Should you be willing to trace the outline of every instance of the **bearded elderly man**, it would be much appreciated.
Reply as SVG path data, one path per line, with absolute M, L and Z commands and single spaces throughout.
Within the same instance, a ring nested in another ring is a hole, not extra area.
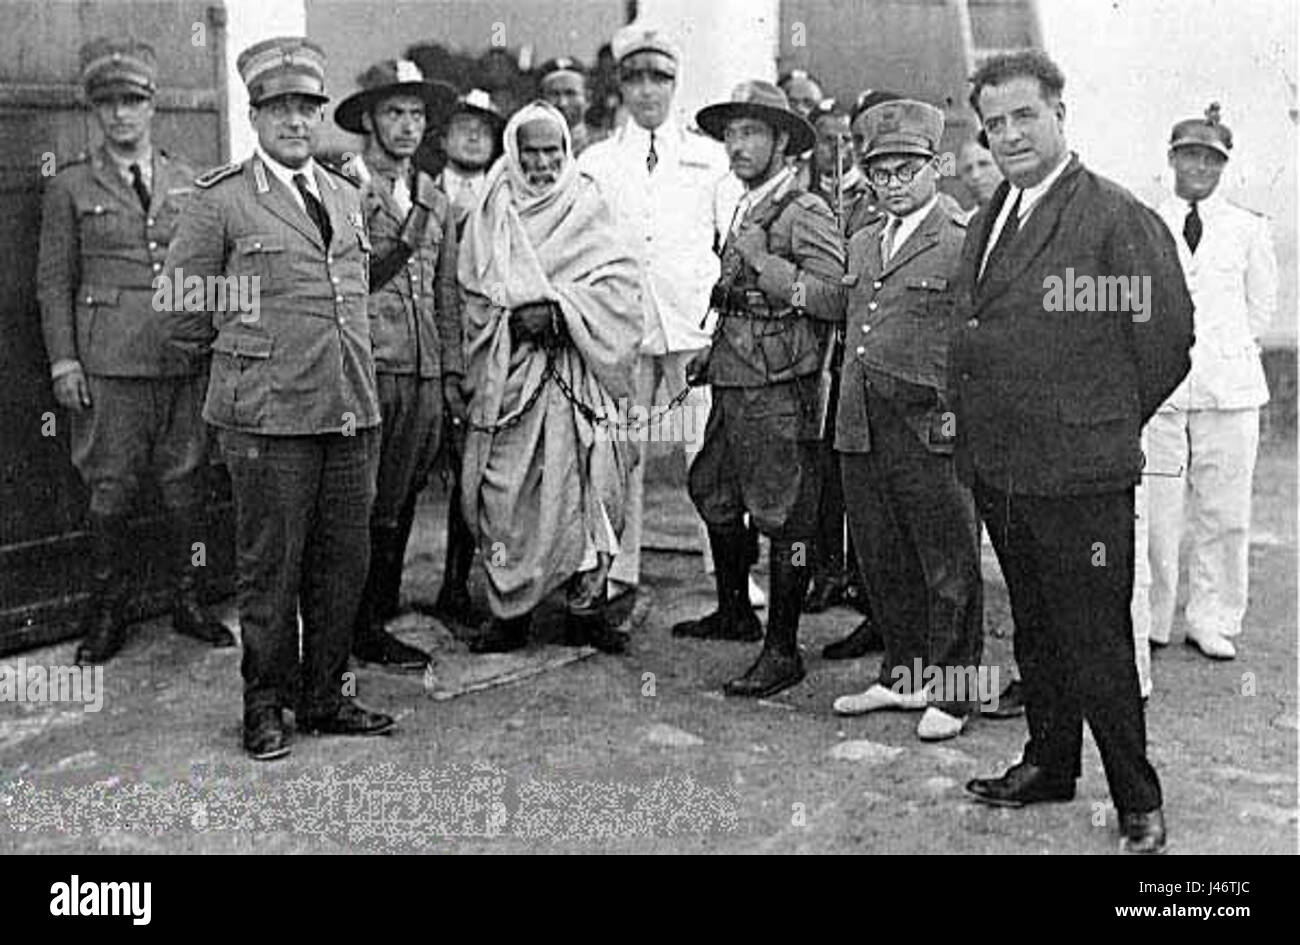
M 615 415 L 618 398 L 631 396 L 641 325 L 637 264 L 615 232 L 612 217 L 595 184 L 575 167 L 570 131 L 560 111 L 538 101 L 520 110 L 505 127 L 505 154 L 489 172 L 484 198 L 469 216 L 459 258 L 468 361 L 469 427 L 462 477 L 464 515 L 484 552 L 491 620 L 470 647 L 479 652 L 500 652 L 524 646 L 531 612 L 551 593 L 564 587 L 568 612 L 567 641 L 620 653 L 627 638 L 606 625 L 605 608 L 607 573 L 619 546 L 630 452 L 601 426 L 600 417 Z

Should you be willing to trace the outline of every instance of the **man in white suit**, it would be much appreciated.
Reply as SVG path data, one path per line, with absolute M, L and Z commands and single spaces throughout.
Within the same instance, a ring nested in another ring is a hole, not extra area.
M 677 45 L 660 30 L 635 23 L 621 29 L 612 40 L 628 121 L 607 139 L 590 146 L 579 158 L 579 167 L 596 180 L 641 268 L 644 324 L 635 403 L 655 418 L 673 396 L 686 389 L 686 364 L 711 341 L 710 292 L 719 275 L 718 237 L 726 233 L 742 186 L 731 176 L 723 148 L 708 138 L 681 125 L 672 112 L 680 55 Z M 625 529 L 620 552 L 610 572 L 610 595 L 616 596 L 639 585 L 645 453 L 629 479 Z M 692 387 L 678 413 L 690 414 L 670 428 L 682 432 L 688 465 L 699 451 L 709 404 L 708 387 Z M 699 529 L 707 566 L 710 554 L 702 522 Z
M 1247 605 L 1249 534 L 1252 479 L 1259 438 L 1259 408 L 1269 399 L 1257 341 L 1272 320 L 1276 303 L 1276 263 L 1266 218 L 1230 203 L 1216 190 L 1233 142 L 1229 129 L 1220 123 L 1217 103 L 1207 109 L 1205 118 L 1181 121 L 1174 126 L 1168 158 L 1175 175 L 1174 193 L 1158 209 L 1175 238 L 1195 309 L 1195 336 L 1190 373 L 1147 424 L 1148 455 L 1144 482 L 1148 495 L 1151 584 L 1151 643 L 1158 646 L 1169 643 L 1179 574 L 1179 549 L 1185 526 L 1191 530 L 1190 586 L 1186 611 L 1186 641 L 1212 659 L 1233 659 L 1236 653 L 1231 639 L 1240 634 Z

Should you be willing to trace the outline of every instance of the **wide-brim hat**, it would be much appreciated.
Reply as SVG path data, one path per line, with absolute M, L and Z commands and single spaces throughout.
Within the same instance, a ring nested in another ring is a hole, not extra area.
M 426 80 L 416 64 L 408 60 L 388 60 L 372 66 L 357 78 L 360 90 L 341 101 L 334 114 L 335 123 L 348 132 L 366 134 L 362 119 L 375 103 L 390 96 L 407 95 L 418 97 L 425 103 L 431 125 L 444 120 L 456 103 L 455 88 L 446 82 Z
M 816 140 L 815 131 L 807 121 L 791 108 L 784 92 L 770 82 L 754 80 L 741 83 L 734 89 L 731 101 L 708 105 L 696 114 L 697 125 L 710 136 L 720 141 L 724 139 L 726 126 L 731 121 L 742 118 L 752 118 L 767 123 L 779 131 L 788 132 L 790 137 L 785 150 L 785 154 L 800 154 L 813 147 Z
M 507 121 L 486 90 L 479 89 L 473 89 L 457 99 L 448 116 L 453 117 L 458 114 L 470 114 L 483 118 L 489 122 L 498 138 L 502 133 Z

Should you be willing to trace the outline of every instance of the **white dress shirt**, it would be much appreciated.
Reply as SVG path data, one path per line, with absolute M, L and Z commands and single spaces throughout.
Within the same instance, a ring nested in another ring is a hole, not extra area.
M 1011 210 L 1019 196 L 1018 226 L 1022 227 L 1035 206 L 1059 178 L 1068 164 L 1072 155 L 1068 151 L 1053 170 L 1038 184 L 1028 188 L 1021 188 L 1011 185 L 1006 199 L 1000 209 L 985 246 L 980 268 L 980 276 L 992 250 L 997 243 Z
M 671 118 L 655 130 L 654 141 L 658 161 L 652 174 L 646 166 L 651 134 L 631 119 L 610 137 L 587 148 L 578 159 L 580 169 L 596 181 L 632 254 L 640 261 L 644 318 L 643 353 L 654 354 L 697 349 L 710 344 L 712 327 L 708 322 L 709 294 L 721 271 L 718 257 L 713 251 L 714 242 L 730 227 L 734 202 L 739 196 L 739 183 L 730 173 L 721 145 L 695 132 L 686 131 Z
M 1170 194 L 1157 210 L 1173 235 L 1194 306 L 1195 341 L 1191 353 L 1192 367 L 1187 377 L 1167 400 L 1163 409 L 1241 409 L 1261 406 L 1270 399 L 1259 355 L 1259 338 L 1271 325 L 1276 310 L 1277 268 L 1268 219 L 1231 203 L 1217 191 L 1196 204 L 1204 232 L 1194 255 L 1182 234 L 1190 203 Z
M 920 226 L 929 214 L 938 205 L 938 196 L 937 192 L 925 204 L 903 217 L 897 217 L 892 214 L 887 214 L 887 222 L 882 234 L 882 264 L 887 265 L 890 258 L 897 254 L 907 240 Z M 892 237 L 892 247 L 888 257 L 885 256 L 884 238 L 890 231 L 891 225 L 896 227 Z
M 293 169 L 270 157 L 259 143 L 255 148 L 255 152 L 271 173 L 287 187 L 293 199 L 305 213 L 306 207 L 293 179 L 297 174 L 303 174 L 306 179 L 308 191 L 320 201 L 321 197 L 315 172 L 316 165 L 311 157 L 301 168 Z

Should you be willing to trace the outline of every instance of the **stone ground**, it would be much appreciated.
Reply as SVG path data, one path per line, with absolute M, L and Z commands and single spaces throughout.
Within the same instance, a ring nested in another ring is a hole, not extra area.
M 302 738 L 282 763 L 253 764 L 240 752 L 239 650 L 211 651 L 175 635 L 161 621 L 138 625 L 123 653 L 106 669 L 104 710 L 93 714 L 69 704 L 0 703 L 0 853 L 171 852 L 207 853 L 596 851 L 635 852 L 1111 853 L 1116 851 L 1115 820 L 1095 746 L 1087 739 L 1078 799 L 1070 804 L 1011 811 L 982 807 L 963 798 L 964 779 L 998 771 L 1019 756 L 1024 722 L 976 719 L 958 739 L 928 747 L 914 739 L 914 713 L 839 719 L 829 709 L 834 696 L 862 688 L 878 657 L 842 664 L 822 662 L 817 651 L 855 624 L 856 613 L 840 609 L 803 622 L 808 680 L 767 703 L 726 700 L 720 685 L 750 662 L 757 646 L 676 641 L 669 625 L 711 606 L 712 591 L 697 555 L 648 551 L 643 562 L 648 593 L 632 617 L 641 621 L 628 656 L 617 657 L 545 646 L 519 662 L 536 676 L 439 701 L 432 698 L 425 679 L 357 668 L 361 699 L 400 717 L 396 735 L 372 739 Z M 1148 711 L 1151 753 L 1163 780 L 1173 853 L 1295 853 L 1297 825 L 1296 454 L 1289 447 L 1265 452 L 1257 471 L 1251 607 L 1237 662 L 1214 665 L 1178 642 L 1155 655 L 1156 690 Z M 444 498 L 430 490 L 408 561 L 407 598 L 430 601 L 437 589 Z M 439 655 L 430 684 L 454 688 L 483 667 L 435 623 L 412 614 L 396 626 Z M 670 479 L 661 478 L 650 500 L 658 512 L 651 544 L 671 545 L 692 533 L 689 507 Z M 1005 590 L 989 568 L 986 662 L 1004 668 L 1011 649 Z M 29 665 L 68 663 L 75 643 L 23 654 Z

